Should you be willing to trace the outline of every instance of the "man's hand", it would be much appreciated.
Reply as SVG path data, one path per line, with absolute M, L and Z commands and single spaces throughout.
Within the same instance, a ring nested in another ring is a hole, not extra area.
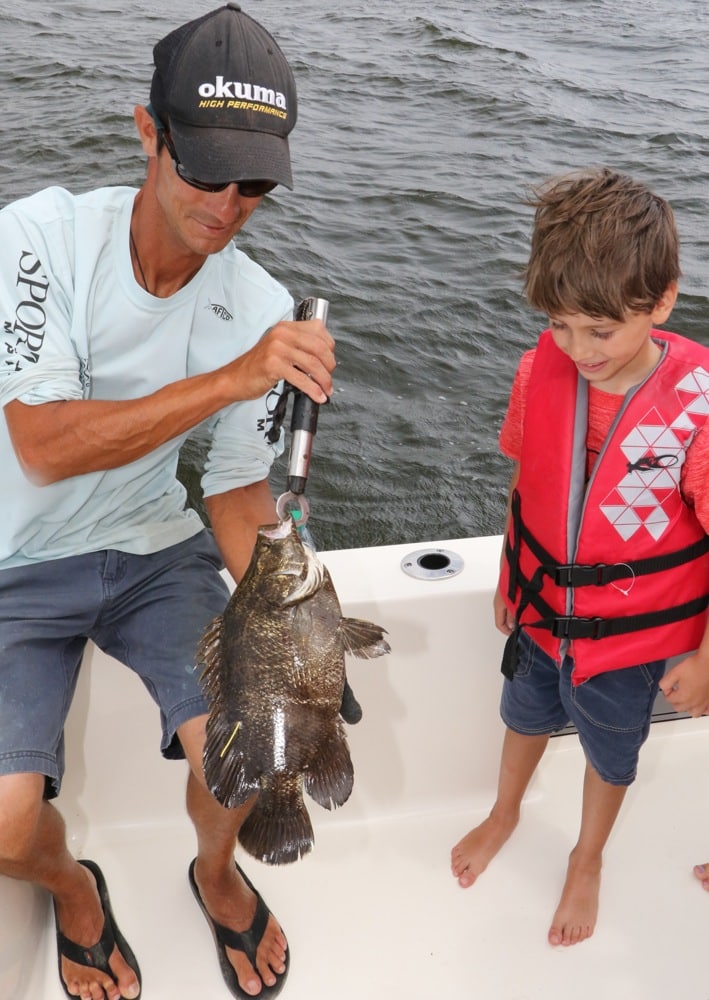
M 304 392 L 317 403 L 324 403 L 332 395 L 333 385 L 331 375 L 336 365 L 334 353 L 335 343 L 321 319 L 302 321 L 282 321 L 270 329 L 255 346 L 226 368 L 237 379 L 239 398 L 257 398 L 265 393 L 282 379 Z

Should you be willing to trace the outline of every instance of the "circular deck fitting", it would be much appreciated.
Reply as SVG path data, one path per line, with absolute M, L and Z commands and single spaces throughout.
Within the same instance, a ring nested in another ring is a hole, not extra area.
M 414 551 L 408 554 L 402 559 L 401 568 L 407 574 L 417 579 L 434 581 L 447 579 L 457 575 L 461 572 L 464 566 L 464 562 L 461 556 L 449 550 L 438 548 L 428 548 Z

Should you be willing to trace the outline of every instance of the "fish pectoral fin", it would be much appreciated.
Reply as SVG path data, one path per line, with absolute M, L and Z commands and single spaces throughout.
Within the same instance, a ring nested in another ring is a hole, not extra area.
M 312 849 L 314 837 L 312 826 L 302 795 L 302 783 L 299 775 L 283 772 L 279 772 L 262 778 L 261 790 L 254 805 L 239 831 L 239 842 L 245 850 L 260 861 L 270 864 L 284 864 L 296 861 Z
M 375 658 L 390 653 L 390 646 L 384 637 L 386 630 L 366 620 L 351 618 L 342 618 L 339 625 L 339 629 L 346 652 L 361 658 Z

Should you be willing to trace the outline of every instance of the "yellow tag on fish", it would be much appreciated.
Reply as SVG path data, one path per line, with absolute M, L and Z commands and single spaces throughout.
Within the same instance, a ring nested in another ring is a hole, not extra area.
M 235 726 L 233 731 L 229 739 L 225 745 L 220 753 L 220 759 L 224 757 L 229 748 L 229 747 L 235 738 L 242 724 L 241 721 L 238 721 Z

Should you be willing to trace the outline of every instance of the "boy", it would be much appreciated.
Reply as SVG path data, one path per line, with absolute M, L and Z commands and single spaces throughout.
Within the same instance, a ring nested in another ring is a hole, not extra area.
M 572 945 L 592 935 L 597 915 L 602 853 L 629 785 L 634 780 L 640 747 L 647 737 L 655 695 L 660 685 L 677 710 L 699 715 L 709 712 L 709 499 L 704 482 L 709 454 L 709 349 L 655 328 L 668 320 L 676 299 L 679 270 L 678 238 L 671 208 L 642 184 L 605 168 L 552 179 L 536 193 L 534 229 L 524 283 L 529 304 L 550 316 L 550 326 L 520 362 L 500 438 L 502 451 L 515 461 L 498 589 L 494 601 L 495 624 L 508 638 L 503 663 L 502 719 L 506 723 L 497 798 L 488 818 L 452 848 L 452 871 L 462 887 L 470 887 L 517 826 L 522 798 L 551 734 L 571 721 L 577 729 L 586 759 L 580 834 L 569 860 L 565 886 L 547 938 L 552 945 Z M 666 657 L 698 650 L 681 660 L 662 680 Z

